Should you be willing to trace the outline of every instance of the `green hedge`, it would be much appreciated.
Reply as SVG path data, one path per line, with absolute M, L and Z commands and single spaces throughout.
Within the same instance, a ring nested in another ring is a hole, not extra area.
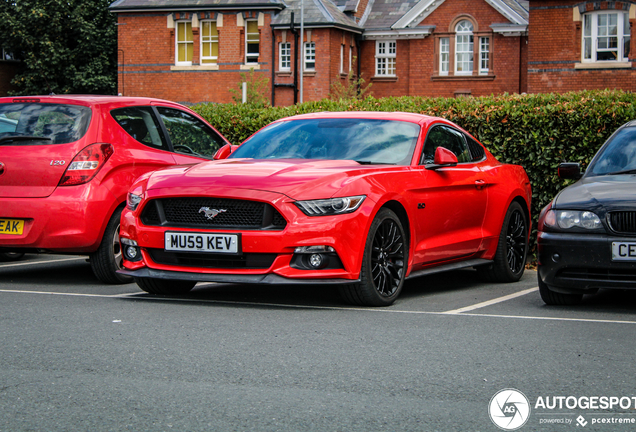
M 398 111 L 413 112 L 442 117 L 454 122 L 467 130 L 486 146 L 496 158 L 502 162 L 522 165 L 530 178 L 533 190 L 533 241 L 536 234 L 536 224 L 539 211 L 568 183 L 559 179 L 555 170 L 559 163 L 565 161 L 581 162 L 584 170 L 591 158 L 608 137 L 621 125 L 636 118 L 636 94 L 608 90 L 575 92 L 565 94 L 505 95 L 475 98 L 435 98 L 407 97 L 376 99 L 371 97 L 362 100 L 309 102 L 287 107 L 269 107 L 227 104 L 208 104 L 198 105 L 193 108 L 211 123 L 232 142 L 238 144 L 257 130 L 276 119 L 302 113 L 322 111 Z

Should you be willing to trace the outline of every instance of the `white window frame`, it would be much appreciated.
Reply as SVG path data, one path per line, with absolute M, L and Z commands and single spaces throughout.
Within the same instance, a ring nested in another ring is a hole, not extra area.
M 394 40 L 376 40 L 375 63 L 375 77 L 396 77 L 397 42 Z
M 352 71 L 353 63 L 353 46 L 349 46 L 349 63 L 348 72 L 350 72 Z
M 15 56 L 14 56 L 13 52 L 5 50 L 6 49 L 2 48 L 2 57 L 0 60 L 15 60 Z
M 345 45 L 343 44 L 341 44 L 340 49 L 340 74 L 344 74 L 345 73 L 344 66 L 344 55 Z
M 481 36 L 483 37 L 479 37 L 479 75 L 487 75 L 490 70 L 490 51 L 491 53 L 490 44 L 490 37 L 485 37 Z
M 446 37 L 439 38 L 439 48 L 440 46 L 439 55 L 439 76 L 448 76 L 450 67 L 450 38 Z
M 456 24 L 455 29 L 455 60 L 454 71 L 455 75 L 472 75 L 474 68 L 474 36 L 473 32 L 474 28 L 473 24 L 469 20 L 463 19 Z M 459 49 L 464 46 L 468 46 L 468 49 Z M 463 65 L 467 66 L 466 70 L 464 69 Z M 462 68 L 460 71 L 460 64 Z
M 629 52 L 626 57 L 624 54 L 625 42 L 629 45 L 631 37 L 629 23 L 629 13 L 618 10 L 603 10 L 585 13 L 582 17 L 582 30 L 581 59 L 583 63 L 610 63 L 625 62 L 629 61 Z M 599 24 L 601 17 L 608 17 L 612 15 L 616 16 L 616 35 L 610 34 L 604 35 Z M 600 39 L 616 37 L 616 49 L 598 47 L 602 44 Z M 615 59 L 601 60 L 597 59 L 599 54 L 605 52 L 611 52 L 615 50 L 617 54 Z M 587 57 L 588 51 L 589 48 L 589 57 Z
M 279 45 L 279 71 L 286 72 L 291 71 L 291 42 L 280 42 Z
M 187 36 L 187 25 L 190 24 L 191 29 L 192 22 L 189 20 L 180 20 L 175 22 L 175 65 L 180 66 L 192 66 L 192 59 L 183 61 L 179 61 L 179 49 L 182 44 L 187 55 L 189 45 L 193 48 L 193 39 L 189 40 L 180 41 L 179 38 L 180 26 L 185 26 L 184 30 Z
M 200 22 L 200 46 L 201 64 L 218 64 L 218 56 L 209 55 L 211 56 L 204 56 L 204 44 L 210 44 L 210 53 L 214 52 L 213 51 L 212 47 L 215 43 L 217 47 L 217 54 L 219 51 L 219 45 L 218 26 L 217 29 L 217 36 L 205 36 L 203 33 L 203 29 L 206 24 L 215 25 L 216 27 L 217 22 L 213 20 L 205 20 Z
M 316 47 L 315 42 L 305 42 L 303 51 L 304 53 L 303 59 L 304 63 L 304 71 L 312 72 L 315 71 L 316 55 Z M 314 66 L 308 66 L 312 64 Z
M 245 56 L 245 65 L 257 65 L 260 57 L 260 33 L 258 30 L 258 20 L 254 19 L 245 20 Z M 250 45 L 251 44 L 258 43 L 259 53 L 248 53 L 248 41 Z M 257 31 L 252 33 L 248 33 L 248 27 L 249 23 L 256 23 Z M 256 39 L 249 39 L 250 35 L 252 36 L 256 35 Z M 256 56 L 256 61 L 250 60 L 250 59 Z

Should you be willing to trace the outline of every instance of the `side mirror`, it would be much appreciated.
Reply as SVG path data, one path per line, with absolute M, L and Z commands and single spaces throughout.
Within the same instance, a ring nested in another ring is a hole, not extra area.
M 237 146 L 232 146 L 231 144 L 227 144 L 222 147 L 214 154 L 213 159 L 216 160 L 226 159 L 232 152 L 236 147 Z
M 436 169 L 444 167 L 448 167 L 457 165 L 458 160 L 455 154 L 451 151 L 443 147 L 437 147 L 435 151 L 434 159 L 434 163 L 425 165 L 426 169 L 436 170 Z
M 581 179 L 582 175 L 579 163 L 565 162 L 566 163 L 561 163 L 558 167 L 557 171 L 558 175 L 561 179 L 571 179 L 576 180 Z

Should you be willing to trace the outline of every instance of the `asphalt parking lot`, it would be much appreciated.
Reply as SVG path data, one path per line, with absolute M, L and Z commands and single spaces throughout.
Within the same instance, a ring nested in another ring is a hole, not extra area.
M 636 322 L 636 292 L 602 291 L 575 307 L 546 307 L 539 297 L 535 271 L 527 271 L 522 280 L 513 284 L 486 284 L 478 281 L 472 269 L 409 280 L 397 303 L 388 308 L 361 308 L 344 305 L 334 288 L 306 285 L 282 286 L 254 286 L 200 283 L 188 297 L 173 298 L 145 295 L 135 284 L 111 286 L 98 283 L 83 257 L 32 255 L 17 263 L 0 263 L 0 365 L 0 431 L 44 430 L 321 431 L 482 431 L 511 430 L 495 426 L 491 404 L 502 389 L 516 389 L 526 397 L 528 412 L 523 401 L 506 404 L 505 421 L 525 421 L 518 430 L 636 430 L 636 392 L 633 378 Z

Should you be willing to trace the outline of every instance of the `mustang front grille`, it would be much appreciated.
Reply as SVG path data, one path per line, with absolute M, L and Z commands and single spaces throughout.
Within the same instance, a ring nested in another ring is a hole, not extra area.
M 271 205 L 263 202 L 231 199 L 225 199 L 198 197 L 192 198 L 170 198 L 150 200 L 142 210 L 141 219 L 144 224 L 154 226 L 206 228 L 260 230 L 283 230 L 287 223 L 280 213 Z
M 616 211 L 609 213 L 609 223 L 610 227 L 614 232 L 622 234 L 632 235 L 636 235 L 636 211 Z
M 270 268 L 277 256 L 276 254 L 260 253 L 248 253 L 240 255 L 224 255 L 205 253 L 181 252 L 172 252 L 151 248 L 148 251 L 153 261 L 160 264 L 190 267 L 222 269 L 266 269 Z

